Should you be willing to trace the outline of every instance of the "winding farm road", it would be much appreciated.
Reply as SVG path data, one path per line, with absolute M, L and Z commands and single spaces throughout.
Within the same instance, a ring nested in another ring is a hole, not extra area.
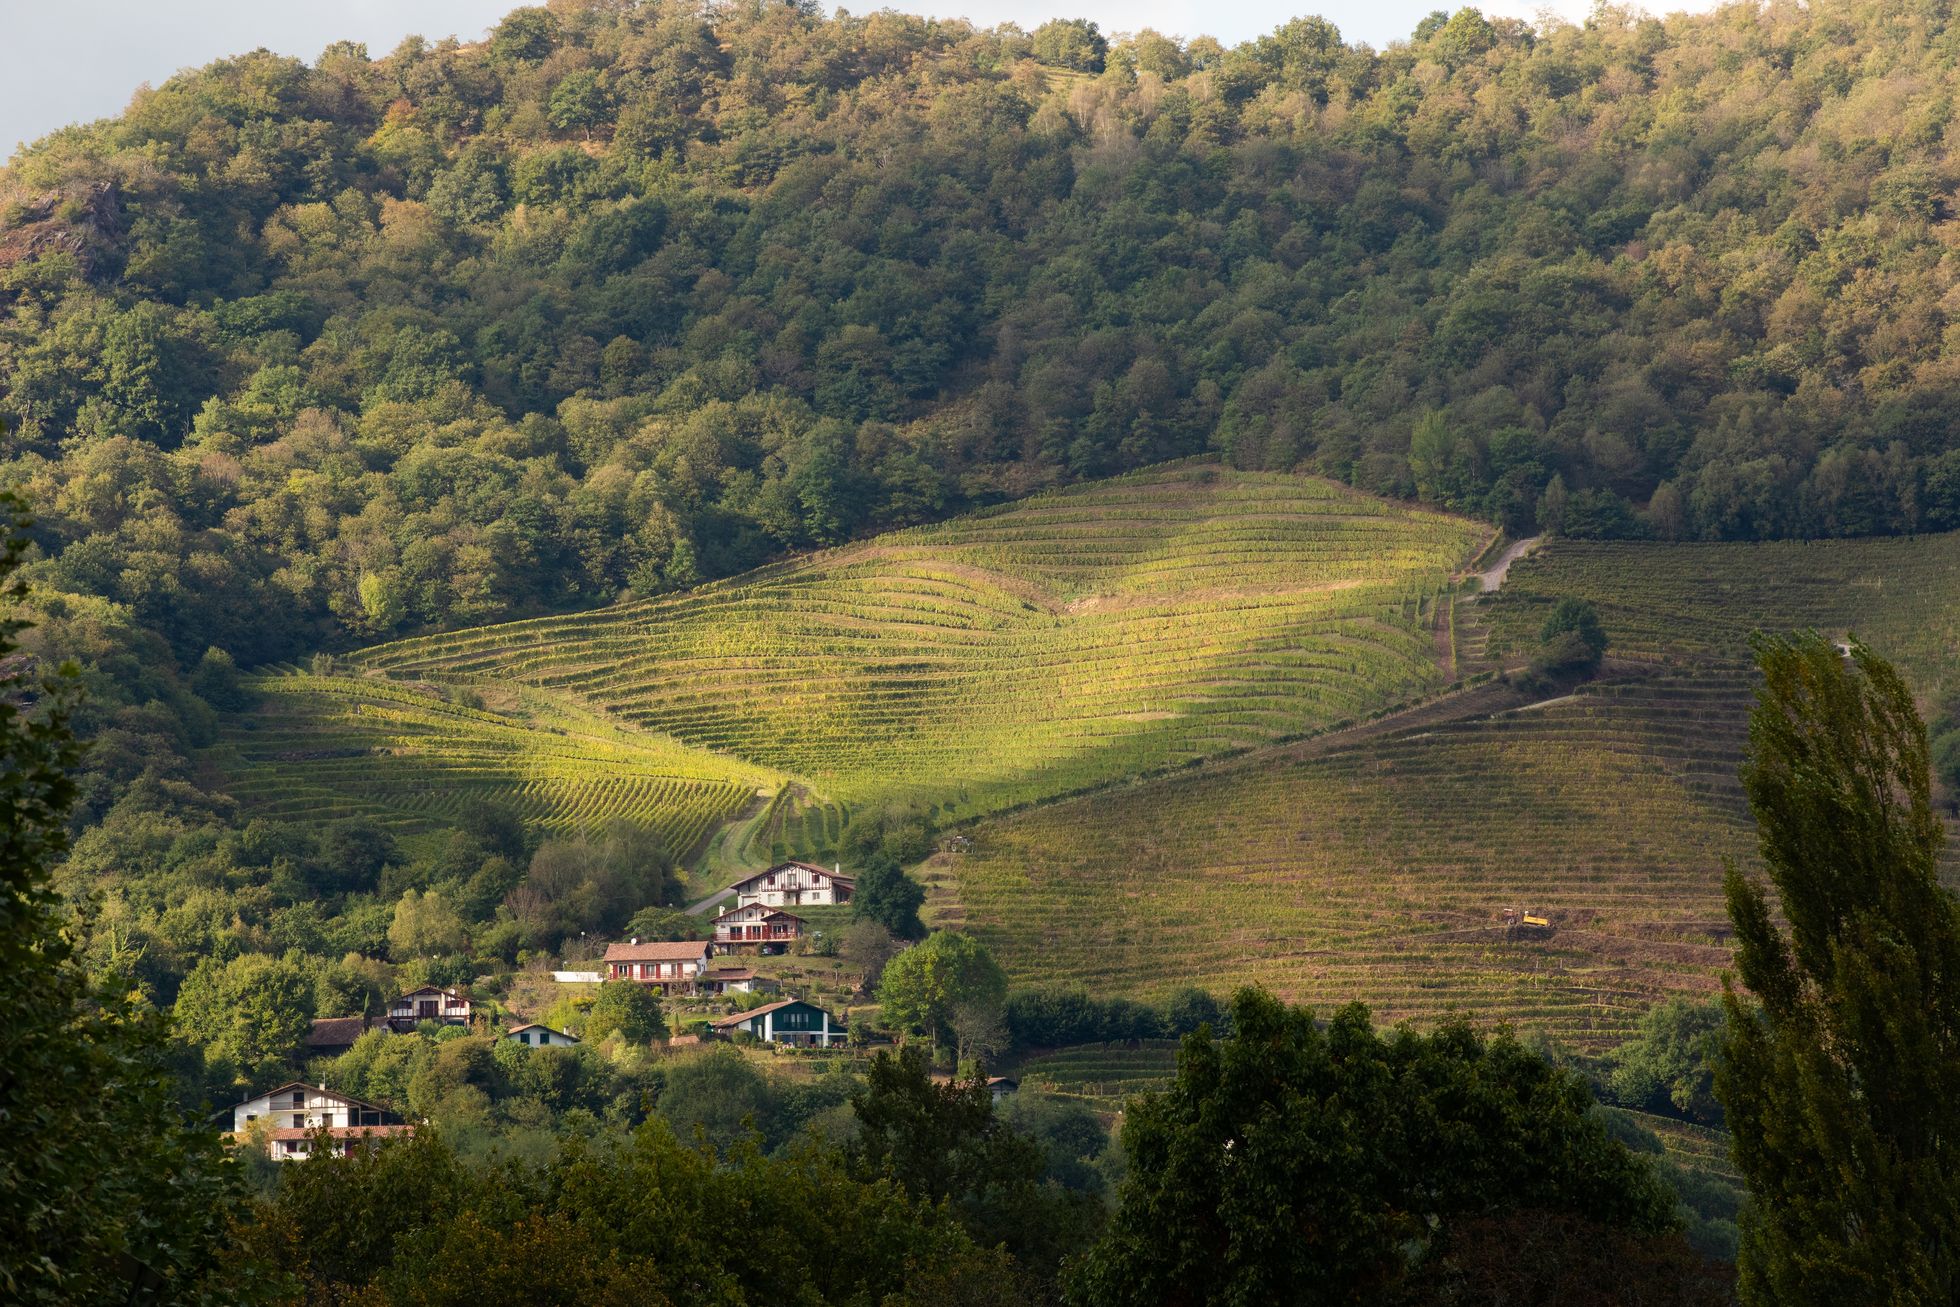
M 1492 566 L 1480 574 L 1481 590 L 1486 593 L 1497 591 L 1501 586 L 1512 564 L 1538 546 L 1544 537 L 1534 536 L 1513 543 L 1503 552 Z
M 689 914 L 698 914 L 727 898 L 734 893 L 734 886 L 731 885 L 715 892 L 695 903 L 687 906 L 684 910 Z

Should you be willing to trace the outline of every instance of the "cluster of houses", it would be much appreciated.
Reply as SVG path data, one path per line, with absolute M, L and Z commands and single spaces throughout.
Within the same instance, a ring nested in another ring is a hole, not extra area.
M 713 938 L 693 941 L 642 941 L 636 938 L 608 946 L 603 959 L 605 979 L 637 981 L 668 995 L 718 995 L 753 992 L 761 983 L 752 969 L 716 965 L 716 956 L 781 953 L 803 936 L 806 920 L 788 908 L 840 906 L 851 902 L 856 882 L 838 869 L 793 861 L 778 864 L 732 885 L 734 905 L 713 920 Z M 765 1041 L 826 1047 L 845 1038 L 842 1023 L 820 1008 L 799 1000 L 788 1000 L 714 1023 L 716 1028 L 750 1033 Z
M 734 905 L 713 920 L 713 939 L 675 942 L 630 940 L 608 946 L 601 971 L 553 972 L 555 978 L 572 983 L 630 979 L 670 995 L 719 996 L 773 987 L 750 967 L 716 964 L 717 956 L 782 953 L 805 933 L 807 922 L 789 908 L 845 905 L 851 902 L 856 883 L 836 868 L 790 860 L 734 884 Z M 280 1162 L 309 1155 L 324 1129 L 332 1147 L 345 1154 L 367 1141 L 412 1133 L 414 1127 L 382 1107 L 315 1085 L 291 1082 L 226 1109 L 232 1133 L 241 1135 L 263 1119 L 268 1154 Z M 709 1032 L 722 1037 L 746 1035 L 759 1041 L 790 1046 L 828 1048 L 846 1041 L 845 1024 L 819 1005 L 791 997 L 711 1021 Z M 425 1022 L 468 1027 L 478 1014 L 471 996 L 461 989 L 426 985 L 397 996 L 374 1027 L 407 1034 Z M 304 1043 L 309 1056 L 334 1056 L 347 1051 L 372 1024 L 362 1016 L 315 1019 Z M 530 1047 L 570 1047 L 580 1043 L 576 1036 L 534 1022 L 506 1029 L 500 1037 Z

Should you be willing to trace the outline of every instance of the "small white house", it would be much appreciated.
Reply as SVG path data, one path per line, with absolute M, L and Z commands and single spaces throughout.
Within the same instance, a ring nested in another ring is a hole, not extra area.
M 578 1037 L 537 1023 L 532 1023 L 513 1027 L 503 1036 L 510 1041 L 530 1047 L 573 1047 L 581 1042 Z
M 555 970 L 550 973 L 556 983 L 577 984 L 598 984 L 604 981 L 605 975 L 598 971 L 576 970 Z
M 264 1119 L 269 1156 L 278 1161 L 294 1160 L 310 1154 L 317 1131 L 326 1129 L 339 1152 L 348 1153 L 365 1142 L 413 1134 L 413 1128 L 387 1109 L 317 1085 L 290 1082 L 238 1104 L 218 1114 L 221 1119 L 230 1116 L 228 1133 L 236 1137 Z
M 458 989 L 447 989 L 434 986 L 423 986 L 395 998 L 390 1006 L 388 1025 L 399 1034 L 411 1031 L 422 1021 L 433 1021 L 443 1024 L 466 1025 L 472 1020 L 473 1006 L 469 995 Z
M 855 888 L 855 879 L 841 875 L 841 865 L 828 869 L 809 863 L 791 861 L 777 864 L 733 885 L 738 908 L 758 904 L 776 908 L 803 906 L 835 906 L 850 902 Z
M 717 1033 L 724 1035 L 746 1032 L 763 1042 L 826 1048 L 845 1043 L 846 1028 L 821 1007 L 801 999 L 785 999 L 716 1020 L 710 1026 Z

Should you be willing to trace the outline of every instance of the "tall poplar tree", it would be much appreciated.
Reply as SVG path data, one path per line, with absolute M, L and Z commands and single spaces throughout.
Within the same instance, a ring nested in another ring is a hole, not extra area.
M 1734 1138 L 1735 1157 L 1754 1198 L 1743 1219 L 1739 1263 L 1741 1293 L 1747 1303 L 1807 1304 L 1952 1302 L 1960 1286 L 1960 910 L 1935 876 L 1944 832 L 1930 803 L 1926 734 L 1907 688 L 1890 665 L 1857 642 L 1846 652 L 1813 634 L 1760 640 L 1757 651 L 1765 682 L 1752 716 L 1743 782 L 1758 824 L 1763 862 L 1780 901 L 1781 922 L 1763 889 L 1731 863 L 1725 888 L 1738 939 L 1737 968 L 1755 1003 L 1729 988 L 1727 1033 L 1716 1081 Z

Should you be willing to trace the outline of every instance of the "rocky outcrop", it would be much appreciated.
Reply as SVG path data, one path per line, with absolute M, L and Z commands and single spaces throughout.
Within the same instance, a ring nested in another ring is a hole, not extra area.
M 0 210 L 0 272 L 62 251 L 72 255 L 82 276 L 93 279 L 103 271 L 107 255 L 114 251 L 123 234 L 120 194 L 114 181 L 84 183 L 22 197 Z

